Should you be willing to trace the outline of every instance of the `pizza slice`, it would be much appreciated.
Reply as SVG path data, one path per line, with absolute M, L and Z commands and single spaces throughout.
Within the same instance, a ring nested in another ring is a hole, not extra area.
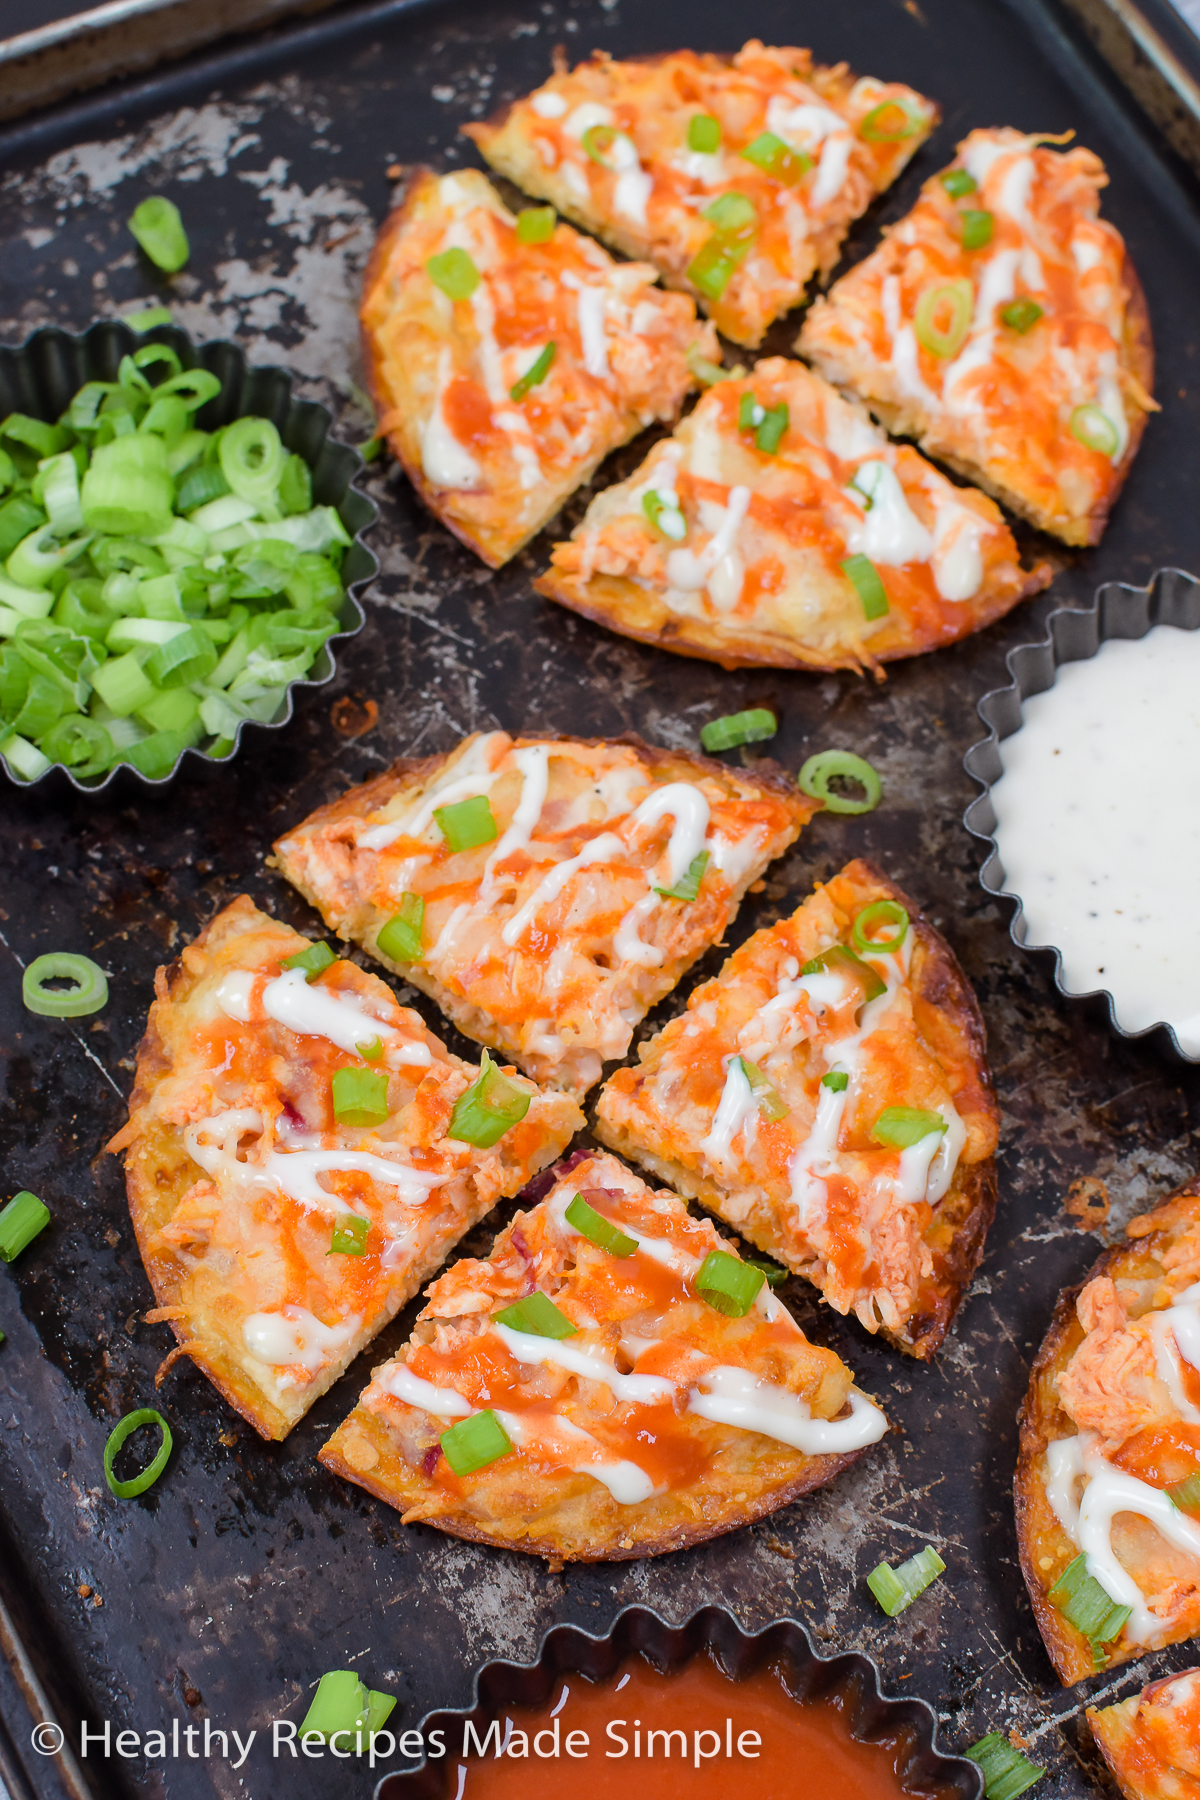
M 146 1318 L 170 1321 L 180 1342 L 162 1369 L 187 1354 L 264 1438 L 281 1439 L 440 1264 L 469 1227 L 559 1155 L 584 1118 L 574 1104 L 486 1061 L 480 1070 L 449 1054 L 413 1011 L 400 1007 L 384 982 L 262 913 L 243 895 L 222 910 L 170 970 L 159 970 L 127 1123 L 107 1148 L 126 1151 L 127 1190 L 134 1229 L 158 1306 Z
M 816 807 L 776 765 L 759 761 L 751 771 L 648 745 L 631 736 L 615 741 L 523 736 L 498 731 L 470 736 L 448 755 L 395 764 L 388 773 L 350 791 L 284 835 L 275 846 L 277 866 L 335 929 L 429 995 L 465 1034 L 502 1052 L 540 1082 L 581 1097 L 600 1077 L 603 1062 L 625 1056 L 636 1024 L 725 931 L 749 885 L 793 842 Z
M 890 431 L 917 439 L 924 450 L 977 483 L 1017 513 L 1071 545 L 1098 543 L 1152 410 L 1153 350 L 1148 312 L 1140 284 L 1119 230 L 1099 216 L 1099 191 L 1108 181 L 1101 160 L 1085 148 L 1057 151 L 1041 136 L 1000 129 L 974 131 L 960 144 L 954 164 L 926 182 L 911 214 L 887 231 L 883 244 L 838 281 L 806 318 L 796 346 L 828 379 L 863 397 Z
M 625 254 L 655 263 L 669 285 L 694 294 L 726 336 L 744 345 L 757 346 L 770 322 L 799 304 L 813 275 L 833 268 L 849 225 L 892 183 L 937 122 L 937 106 L 905 85 L 855 77 L 846 66 L 814 66 L 810 51 L 749 41 L 732 57 L 684 51 L 617 62 L 600 51 L 571 71 L 559 69 L 542 87 L 485 122 L 463 127 L 495 168 Z
M 404 1521 L 562 1562 L 621 1560 L 683 1548 L 747 1524 L 829 1481 L 887 1431 L 885 1414 L 854 1386 L 851 1372 L 834 1352 L 810 1344 L 756 1268 L 672 1193 L 653 1191 L 611 1156 L 589 1154 L 560 1167 L 546 1196 L 498 1236 L 487 1261 L 461 1260 L 434 1284 L 410 1341 L 377 1370 L 355 1409 L 321 1452 L 322 1463 L 403 1511 Z
M 1033 1369 L 1023 1411 L 1015 1491 L 1018 1535 L 1024 1576 L 1047 1652 L 1065 1686 L 1200 1632 L 1200 1181 L 1193 1180 L 1126 1227 L 1126 1241 L 1104 1252 L 1083 1285 L 1063 1293 Z
M 607 454 L 656 421 L 674 421 L 695 378 L 687 356 L 720 357 L 715 335 L 686 297 L 662 292 L 652 266 L 615 262 L 601 247 L 554 220 L 552 209 L 530 209 L 514 217 L 484 175 L 471 169 L 442 176 L 422 167 L 413 171 L 402 203 L 383 226 L 366 273 L 361 314 L 365 361 L 382 433 L 428 508 L 493 568 L 507 561 L 545 524 Z
M 993 622 L 1052 579 L 1046 562 L 1026 572 L 998 506 L 975 489 L 957 487 L 909 446 L 892 445 L 861 411 L 803 365 L 785 357 L 760 361 L 750 376 L 713 384 L 671 438 L 658 441 L 630 479 L 597 495 L 570 541 L 554 545 L 550 570 L 534 584 L 541 593 L 627 636 L 731 667 L 871 668 L 956 641 Z
M 692 992 L 685 1013 L 640 1047 L 641 1065 L 617 1070 L 600 1093 L 595 1131 L 602 1141 L 707 1206 L 755 1245 L 816 1285 L 828 1303 L 922 1360 L 937 1352 L 978 1262 L 997 1201 L 994 1162 L 998 1125 L 978 1005 L 948 946 L 896 886 L 865 861 L 854 861 L 807 899 L 791 917 L 755 934 L 729 958 L 717 977 Z
M 1139 1694 L 1104 1709 L 1088 1708 L 1087 1717 L 1094 1736 L 1126 1800 L 1200 1800 L 1200 1669 L 1192 1669 L 1151 1683 Z

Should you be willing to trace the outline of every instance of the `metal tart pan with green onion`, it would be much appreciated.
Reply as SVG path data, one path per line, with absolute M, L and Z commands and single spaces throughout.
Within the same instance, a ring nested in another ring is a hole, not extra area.
M 0 764 L 19 788 L 64 778 L 85 793 L 103 790 L 118 775 L 158 788 L 170 781 L 186 758 L 214 764 L 238 754 L 246 725 L 277 729 L 290 720 L 295 687 L 323 685 L 334 676 L 336 643 L 363 628 L 361 594 L 379 566 L 363 539 L 378 510 L 356 484 L 365 466 L 357 451 L 331 437 L 332 417 L 323 405 L 295 398 L 288 370 L 251 366 L 237 343 L 198 343 L 168 322 L 140 332 L 116 319 L 97 322 L 82 334 L 42 328 L 20 348 L 0 348 Z
M 1060 994 L 1123 1039 L 1147 1042 L 1169 1059 L 1196 1064 L 1200 1054 L 1183 1047 L 1173 1025 L 1162 1019 L 1135 1030 L 1121 1024 L 1115 997 L 1107 988 L 1068 987 L 1062 949 L 1052 944 L 1030 944 L 1025 905 L 1003 862 L 996 834 L 1000 827 L 992 790 L 1005 772 L 1000 744 L 1022 728 L 1024 702 L 1051 689 L 1061 666 L 1093 658 L 1107 640 L 1143 638 L 1154 626 L 1167 625 L 1190 632 L 1200 629 L 1200 580 L 1178 569 L 1160 569 L 1144 588 L 1111 581 L 1097 590 L 1092 606 L 1085 609 L 1061 608 L 1049 614 L 1044 640 L 1015 648 L 1005 657 L 1012 683 L 983 695 L 977 710 L 990 731 L 988 737 L 972 746 L 964 758 L 964 767 L 983 790 L 964 812 L 966 828 L 989 849 L 978 876 L 984 891 L 1011 907 L 1010 936 L 1053 981 Z
M 863 1652 L 846 1652 L 827 1658 L 818 1655 L 806 1627 L 792 1619 L 776 1620 L 754 1634 L 747 1632 L 727 1608 L 708 1605 L 675 1627 L 649 1608 L 634 1605 L 620 1611 L 607 1634 L 598 1638 L 573 1625 L 558 1625 L 546 1633 L 533 1664 L 491 1660 L 475 1676 L 472 1706 L 460 1711 L 439 1710 L 420 1721 L 423 1742 L 440 1729 L 449 1752 L 443 1757 L 427 1757 L 418 1767 L 388 1772 L 378 1783 L 373 1800 L 449 1800 L 464 1788 L 454 1747 L 463 1744 L 465 1724 L 472 1723 L 477 1741 L 485 1740 L 489 1726 L 511 1706 L 542 1706 L 575 1676 L 597 1684 L 608 1680 L 632 1657 L 640 1655 L 657 1670 L 673 1674 L 697 1657 L 710 1657 L 734 1683 L 764 1669 L 776 1669 L 788 1694 L 798 1702 L 835 1698 L 854 1738 L 895 1746 L 897 1777 L 907 1793 L 947 1800 L 983 1800 L 983 1779 L 977 1762 L 944 1752 L 937 1744 L 937 1717 L 927 1702 L 913 1695 L 890 1697 L 882 1689 L 878 1665 Z

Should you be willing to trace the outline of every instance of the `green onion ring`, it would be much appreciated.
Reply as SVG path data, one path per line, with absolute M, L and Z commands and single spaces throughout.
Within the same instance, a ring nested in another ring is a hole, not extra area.
M 827 750 L 808 758 L 799 772 L 798 783 L 802 791 L 810 797 L 820 800 L 828 811 L 839 814 L 859 814 L 871 811 L 878 805 L 883 789 L 880 777 L 870 763 L 853 753 L 839 750 Z M 830 790 L 829 782 L 838 776 L 858 782 L 864 790 L 864 798 L 856 801 Z
M 906 99 L 896 97 L 884 100 L 866 114 L 859 124 L 859 134 L 865 141 L 886 144 L 901 142 L 914 135 L 926 121 Z M 900 112 L 903 116 L 903 123 L 900 129 L 888 129 L 884 121 L 887 113 L 893 110 Z
M 105 1475 L 111 1491 L 119 1498 L 126 1499 L 139 1496 L 153 1485 L 165 1470 L 173 1445 L 172 1433 L 166 1419 L 154 1409 L 138 1409 L 124 1416 L 114 1428 L 106 1444 L 103 1459 Z M 152 1462 L 130 1481 L 118 1481 L 113 1474 L 113 1467 L 117 1454 L 134 1431 L 145 1425 L 158 1425 L 163 1438 L 160 1447 Z
M 108 999 L 108 984 L 104 971 L 88 957 L 72 953 L 49 953 L 37 957 L 24 971 L 22 989 L 24 1005 L 30 1011 L 41 1016 L 67 1018 L 84 1016 L 104 1008 Z M 77 984 L 73 989 L 59 990 L 47 987 L 46 983 L 56 979 L 67 979 Z
M 910 921 L 906 909 L 893 900 L 881 899 L 863 908 L 854 920 L 851 935 L 852 946 L 862 955 L 886 955 L 894 953 L 901 948 L 907 935 Z M 865 934 L 877 925 L 894 925 L 897 934 L 889 938 L 871 938 Z
M 974 304 L 974 295 L 971 282 L 965 278 L 927 289 L 919 297 L 914 316 L 914 332 L 921 346 L 939 358 L 952 359 L 958 354 L 969 332 Z M 938 324 L 937 319 L 943 308 L 949 308 L 949 321 L 943 330 Z
M 1107 414 L 1099 407 L 1093 404 L 1084 404 L 1075 408 L 1070 417 L 1069 428 L 1073 436 L 1088 449 L 1113 458 L 1117 452 L 1119 439 L 1116 427 Z

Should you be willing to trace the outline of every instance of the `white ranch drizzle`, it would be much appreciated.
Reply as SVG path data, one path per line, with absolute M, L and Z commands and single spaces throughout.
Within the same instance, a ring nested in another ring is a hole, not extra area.
M 574 1347 L 569 1340 L 561 1341 L 515 1330 L 493 1320 L 491 1328 L 518 1362 L 530 1366 L 548 1364 L 585 1379 L 606 1385 L 617 1400 L 630 1404 L 653 1405 L 669 1402 L 674 1396 L 675 1384 L 663 1377 L 631 1374 L 623 1375 L 604 1357 Z
M 266 1016 L 299 1035 L 321 1036 L 351 1054 L 361 1044 L 377 1037 L 389 1045 L 401 1035 L 394 1027 L 363 1011 L 352 1001 L 310 984 L 301 968 L 283 972 L 264 986 L 261 1001 Z M 431 1058 L 427 1048 L 423 1044 L 409 1047 L 424 1053 L 410 1060 L 428 1062 Z
M 556 899 L 572 878 L 582 869 L 597 862 L 608 863 L 617 861 L 627 848 L 617 835 L 610 832 L 601 834 L 584 846 L 577 855 L 555 865 L 541 880 L 531 896 L 503 927 L 501 937 L 505 944 L 514 947 L 542 909 Z
M 562 95 L 552 90 L 542 90 L 533 95 L 531 101 L 532 109 L 539 117 L 550 120 L 561 118 L 568 112 L 568 102 Z
M 253 1014 L 253 989 L 257 978 L 256 971 L 237 969 L 229 972 L 223 977 L 214 994 L 215 1003 L 228 1017 L 240 1023 L 249 1023 Z
M 451 1175 L 420 1170 L 365 1151 L 317 1149 L 269 1152 L 261 1164 L 242 1162 L 235 1153 L 240 1137 L 264 1130 L 261 1114 L 249 1109 L 235 1109 L 191 1124 L 184 1133 L 185 1146 L 192 1159 L 210 1175 L 247 1187 L 278 1189 L 307 1210 L 320 1210 L 334 1217 L 347 1212 L 346 1204 L 317 1183 L 318 1174 L 345 1170 L 366 1174 L 376 1184 L 396 1189 L 401 1203 L 410 1207 L 424 1203 L 431 1191 L 451 1180 Z
M 724 1087 L 709 1132 L 698 1144 L 698 1148 L 715 1166 L 718 1173 L 736 1175 L 737 1165 L 732 1148 L 734 1139 L 741 1133 L 747 1152 L 751 1147 L 754 1128 L 757 1120 L 758 1106 L 739 1055 L 727 1057 Z
M 750 1371 L 724 1364 L 708 1371 L 689 1393 L 688 1410 L 714 1422 L 761 1433 L 811 1456 L 841 1453 L 862 1448 L 881 1439 L 888 1427 L 884 1412 L 853 1388 L 848 1395 L 850 1414 L 847 1418 L 827 1420 L 813 1418 L 810 1407 L 799 1397 L 782 1388 L 759 1380 Z
M 512 758 L 522 776 L 521 795 L 508 827 L 487 860 L 479 888 L 477 905 L 484 906 L 490 902 L 496 885 L 495 869 L 518 850 L 528 850 L 531 834 L 539 822 L 548 790 L 550 749 L 545 744 L 515 749 Z
M 426 477 L 434 486 L 463 491 L 478 491 L 482 485 L 482 471 L 478 462 L 451 431 L 444 415 L 442 398 L 453 373 L 452 359 L 448 347 L 443 347 L 439 354 L 437 392 L 432 410 L 422 432 L 421 445 L 422 468 Z
M 357 848 L 372 850 L 385 849 L 400 836 L 421 837 L 432 823 L 434 810 L 463 798 L 488 792 L 503 770 L 489 768 L 490 749 L 501 733 L 495 732 L 482 735 L 467 753 L 445 768 L 427 791 L 416 808 L 393 819 L 371 827 L 360 833 L 357 839 Z
M 845 535 L 848 549 L 853 553 L 866 554 L 873 562 L 893 566 L 930 561 L 935 544 L 930 533 L 912 511 L 902 486 L 892 468 L 881 459 L 862 463 L 855 472 L 853 484 L 844 491 L 863 516 L 853 521 Z
M 347 1345 L 361 1327 L 361 1315 L 352 1315 L 336 1326 L 325 1326 L 308 1310 L 297 1305 L 288 1305 L 280 1312 L 260 1312 L 248 1315 L 243 1321 L 242 1334 L 246 1349 L 255 1360 L 273 1366 L 300 1365 L 312 1375 Z
M 566 1465 L 574 1472 L 588 1475 L 607 1487 L 620 1505 L 639 1504 L 666 1490 L 656 1488 L 646 1472 L 628 1460 L 617 1460 L 606 1457 L 600 1444 L 592 1435 L 559 1413 L 552 1417 L 555 1433 L 577 1441 L 588 1447 L 585 1461 Z M 527 1449 L 545 1440 L 534 1427 L 536 1422 L 526 1415 L 497 1410 L 497 1416 L 516 1447 Z
M 692 593 L 706 587 L 714 604 L 723 612 L 736 605 L 742 589 L 742 567 L 735 549 L 737 535 L 749 509 L 752 493 L 746 485 L 737 485 L 730 489 L 725 507 L 713 509 L 721 512 L 721 519 L 708 544 L 698 553 L 684 547 L 672 550 L 667 557 L 666 572 L 670 587 Z
M 386 1391 L 406 1404 L 421 1409 L 434 1416 L 444 1418 L 459 1418 L 469 1416 L 473 1410 L 470 1403 L 454 1389 L 439 1387 L 416 1375 L 402 1361 L 398 1361 L 380 1375 L 380 1384 Z
M 577 319 L 585 371 L 596 379 L 607 380 L 610 375 L 606 327 L 607 309 L 607 295 L 604 288 L 585 283 L 568 270 L 560 276 L 560 285 L 575 292 Z

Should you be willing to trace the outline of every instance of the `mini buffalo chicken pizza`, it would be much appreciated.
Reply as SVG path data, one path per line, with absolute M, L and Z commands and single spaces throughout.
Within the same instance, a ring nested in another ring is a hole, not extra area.
M 596 1134 L 723 1218 L 751 1242 L 815 1284 L 830 1304 L 919 1358 L 929 1359 L 941 1343 L 978 1261 L 997 1200 L 993 1162 L 999 1128 L 978 1005 L 948 946 L 898 889 L 869 864 L 857 860 L 810 896 L 792 916 L 753 936 L 730 957 L 717 977 L 691 994 L 686 1012 L 640 1048 L 641 1066 L 616 1070 L 599 1097 Z
M 1141 1693 L 1105 1709 L 1088 1708 L 1087 1717 L 1094 1736 L 1126 1800 L 1200 1800 L 1200 1669 L 1194 1669 L 1150 1683 Z
M 655 421 L 673 421 L 694 381 L 687 354 L 720 355 L 711 325 L 698 322 L 691 300 L 658 289 L 656 271 L 645 264 L 615 263 L 601 247 L 555 220 L 549 207 L 511 215 L 483 174 L 470 170 L 440 176 L 417 168 L 402 203 L 384 226 L 367 270 L 361 312 L 365 358 L 381 431 L 429 508 L 493 568 L 511 558 L 551 517 L 608 453 Z
M 1016 1488 L 1017 1523 L 1024 1574 L 1047 1651 L 1065 1685 L 1200 1632 L 1200 1182 L 1191 1182 L 1127 1227 L 1126 1242 L 1104 1253 L 1082 1288 L 1064 1292 L 1033 1370 L 1023 1411 Z
M 1088 149 L 1053 150 L 1039 137 L 1001 129 L 973 131 L 960 145 L 954 165 L 927 181 L 913 212 L 887 232 L 884 243 L 837 282 L 807 317 L 796 346 L 830 380 L 862 396 L 891 431 L 910 437 L 1039 527 L 1072 545 L 1095 544 L 1133 461 L 1152 401 L 1153 349 L 1145 298 L 1119 231 L 1099 216 L 1098 190 L 1108 181 L 1101 161 Z
M 282 1438 L 500 1197 L 512 1195 L 561 1152 L 583 1119 L 575 1105 L 487 1062 L 481 1070 L 452 1057 L 414 1012 L 400 1007 L 384 983 L 260 912 L 243 896 L 224 908 L 170 970 L 159 970 L 127 1124 L 107 1148 L 125 1151 L 129 1205 L 139 1245 L 159 1306 L 147 1319 L 170 1321 L 180 1342 L 171 1358 L 188 1355 L 265 1438 Z
M 671 438 L 659 441 L 632 477 L 596 496 L 571 541 L 554 546 L 550 571 L 534 584 L 544 594 L 628 636 L 725 665 L 862 669 L 952 643 L 1000 617 L 1051 579 L 1048 564 L 1025 571 L 998 506 L 976 490 L 956 487 L 911 447 L 892 445 L 861 411 L 800 363 L 773 357 L 760 362 L 749 377 L 714 384 Z
M 752 39 L 733 57 L 683 52 L 616 62 L 599 51 L 572 71 L 559 70 L 538 90 L 486 122 L 463 127 L 494 168 L 626 254 L 656 263 L 668 284 L 694 294 L 726 336 L 744 345 L 757 346 L 771 321 L 798 305 L 813 274 L 833 268 L 848 228 L 895 179 L 938 120 L 934 104 L 903 84 L 854 77 L 845 66 L 817 67 L 806 49 L 768 47 Z
M 563 1166 L 546 1197 L 498 1236 L 488 1261 L 461 1260 L 434 1284 L 409 1344 L 375 1372 L 357 1407 L 320 1454 L 323 1463 L 420 1521 L 456 1535 L 563 1561 L 625 1559 L 678 1549 L 746 1524 L 830 1480 L 888 1428 L 883 1412 L 854 1387 L 851 1373 L 834 1352 L 811 1345 L 768 1287 L 762 1269 L 741 1260 L 708 1222 L 692 1219 L 675 1194 L 652 1191 L 610 1155 L 586 1155 Z
M 277 865 L 333 928 L 431 996 L 462 1031 L 509 1056 L 538 1081 L 580 1096 L 600 1078 L 603 1062 L 625 1056 L 636 1024 L 724 932 L 748 887 L 795 838 L 816 808 L 775 765 L 759 763 L 753 772 L 627 740 L 517 737 L 498 731 L 469 737 L 451 755 L 395 763 L 391 770 L 316 812 L 275 844 Z

